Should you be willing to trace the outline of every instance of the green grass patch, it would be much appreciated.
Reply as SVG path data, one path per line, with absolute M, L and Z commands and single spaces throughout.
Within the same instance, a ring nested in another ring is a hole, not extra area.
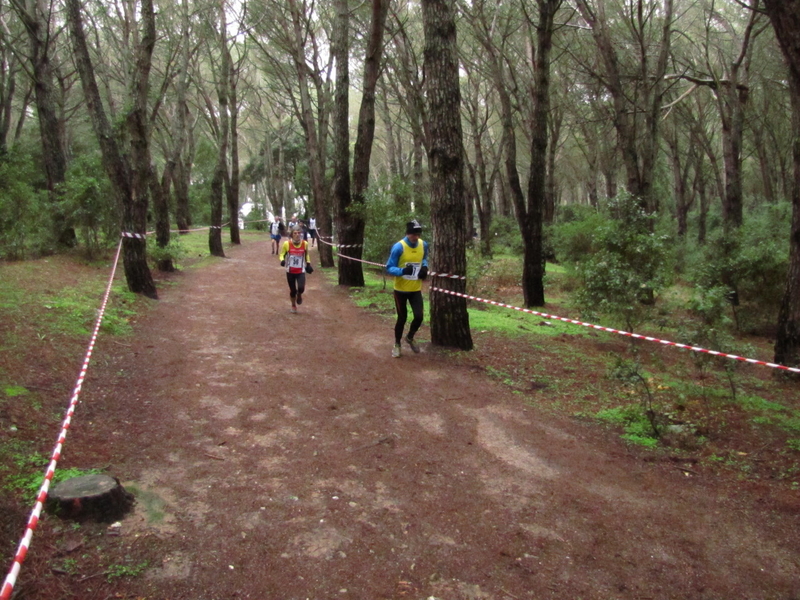
M 658 439 L 655 435 L 651 425 L 641 407 L 636 405 L 614 407 L 596 412 L 595 417 L 602 422 L 622 427 L 624 431 L 622 438 L 631 443 L 651 448 L 658 447 Z
M 166 516 L 166 502 L 156 493 L 142 488 L 134 483 L 125 483 L 125 489 L 136 497 L 137 504 L 142 507 L 148 523 L 162 523 Z
M 17 385 L 5 385 L 2 389 L 5 396 L 9 398 L 13 398 L 18 396 L 22 396 L 30 394 L 30 392 L 27 388 Z
M 123 564 L 114 564 L 109 566 L 106 571 L 107 580 L 110 582 L 116 579 L 124 577 L 136 577 L 141 575 L 150 564 L 146 561 L 135 563 L 128 559 L 128 561 Z
M 533 334 L 546 337 L 555 337 L 563 334 L 588 336 L 589 332 L 587 328 L 578 326 L 554 319 L 550 319 L 540 316 L 482 303 L 473 303 L 468 310 L 471 328 L 475 331 L 489 331 L 514 336 Z
M 0 445 L 0 477 L 3 489 L 8 492 L 19 494 L 20 498 L 24 503 L 29 504 L 34 501 L 43 482 L 45 470 L 50 461 L 50 457 L 40 452 L 35 451 L 33 443 L 21 440 L 12 439 Z M 56 470 L 52 479 L 51 487 L 60 482 L 77 476 L 101 472 L 96 469 L 65 468 Z

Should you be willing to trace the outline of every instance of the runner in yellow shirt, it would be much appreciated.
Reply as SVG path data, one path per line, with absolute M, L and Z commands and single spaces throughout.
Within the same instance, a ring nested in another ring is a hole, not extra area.
M 408 309 L 407 304 L 411 306 L 413 316 L 408 333 L 405 338 L 413 353 L 420 353 L 419 345 L 414 341 L 414 336 L 420 327 L 423 319 L 422 281 L 428 276 L 428 243 L 421 239 L 422 227 L 416 219 L 406 224 L 406 236 L 392 247 L 386 267 L 387 274 L 394 276 L 394 294 L 397 316 L 395 327 L 395 344 L 392 351 L 392 357 L 397 358 L 401 357 L 401 342 L 405 325 L 408 317 Z

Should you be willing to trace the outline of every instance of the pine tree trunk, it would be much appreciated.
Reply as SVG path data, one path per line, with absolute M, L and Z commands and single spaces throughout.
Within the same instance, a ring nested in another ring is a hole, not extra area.
M 424 68 L 428 109 L 428 148 L 434 245 L 432 266 L 434 271 L 464 275 L 466 271 L 464 216 L 463 145 L 460 115 L 460 95 L 456 46 L 455 0 L 422 0 L 425 39 Z M 430 296 L 431 310 L 431 335 L 433 344 L 467 350 L 473 347 L 465 298 L 433 291 Z M 464 280 L 438 279 L 435 283 L 463 294 L 466 288 Z
M 226 189 L 226 193 L 228 204 L 230 240 L 232 244 L 241 244 L 239 224 L 239 207 L 240 179 L 238 133 L 238 101 L 236 89 L 236 79 L 233 67 L 231 66 L 229 84 L 230 100 L 229 104 L 230 112 L 230 175 Z
M 793 183 L 791 196 L 793 209 L 790 239 L 790 263 L 784 295 L 778 319 L 774 361 L 787 366 L 800 367 L 800 0 L 765 0 L 765 7 L 775 30 L 776 35 L 789 67 L 790 96 L 792 105 L 793 163 Z
M 211 223 L 209 231 L 209 251 L 212 256 L 225 257 L 222 242 L 222 228 L 223 200 L 226 196 L 226 192 L 228 179 L 227 160 L 229 137 L 229 92 L 230 56 L 227 50 L 227 25 L 224 2 L 220 1 L 218 8 L 218 23 L 219 49 L 221 56 L 221 64 L 216 83 L 218 100 L 218 112 L 219 119 L 217 161 L 210 187 L 210 201 Z
M 525 246 L 522 283 L 524 300 L 526 307 L 540 307 L 545 305 L 544 288 L 544 281 L 545 262 L 543 250 L 543 223 L 546 201 L 547 170 L 550 97 L 550 56 L 555 12 L 562 0 L 540 0 L 539 21 L 537 25 L 537 51 L 535 63 L 535 77 L 533 93 L 533 113 L 531 139 L 531 158 L 528 191 L 528 209 L 524 225 L 523 240 Z
M 332 49 L 336 65 L 336 76 L 332 117 L 333 131 L 333 165 L 334 169 L 333 196 L 338 243 L 341 248 L 340 253 L 355 258 L 361 258 L 362 247 L 350 247 L 361 243 L 356 237 L 359 217 L 350 212 L 351 202 L 349 119 L 349 58 L 350 54 L 349 31 L 349 12 L 347 0 L 335 0 L 336 13 Z M 361 266 L 358 261 L 340 257 L 338 265 L 338 285 L 363 287 L 364 281 Z
M 158 247 L 162 249 L 166 248 L 169 244 L 170 240 L 170 233 L 169 210 L 168 199 L 172 168 L 168 162 L 162 175 L 161 182 L 159 183 L 154 167 L 150 178 L 151 192 L 156 223 L 156 242 Z M 158 270 L 162 272 L 173 272 L 176 270 L 171 258 L 167 257 L 159 260 L 157 264 Z
M 11 5 L 25 26 L 29 42 L 29 60 L 42 149 L 42 161 L 47 181 L 47 187 L 52 205 L 53 235 L 58 244 L 67 247 L 75 246 L 77 241 L 74 229 L 67 221 L 59 205 L 58 186 L 65 181 L 67 165 L 65 150 L 63 122 L 59 119 L 54 84 L 53 66 L 50 59 L 52 33 L 49 26 L 51 15 L 42 13 L 46 5 L 38 2 L 12 2 Z
M 144 31 L 137 53 L 137 60 L 132 87 L 133 106 L 126 119 L 127 128 L 132 140 L 130 149 L 133 166 L 119 149 L 117 139 L 104 110 L 86 40 L 82 20 L 80 0 L 66 0 L 67 18 L 74 49 L 75 59 L 92 124 L 100 146 L 103 164 L 122 210 L 122 232 L 128 234 L 135 234 L 142 237 L 123 237 L 123 261 L 127 284 L 130 290 L 156 299 L 157 293 L 146 259 L 146 246 L 144 238 L 148 200 L 146 178 L 149 174 L 149 165 L 146 105 L 150 64 L 155 37 L 155 17 L 151 0 L 143 0 L 141 9 Z M 147 174 L 141 170 L 147 165 Z
M 300 101 L 300 121 L 304 134 L 311 187 L 313 211 L 317 218 L 318 230 L 322 236 L 333 236 L 333 225 L 325 179 L 324 166 L 321 159 L 323 155 L 316 126 L 308 80 L 308 68 L 306 62 L 302 21 L 304 17 L 300 8 L 295 0 L 288 0 L 292 21 L 293 51 Z M 322 242 L 319 246 L 320 263 L 322 267 L 334 267 L 332 246 Z M 318 98 L 320 105 L 324 104 L 325 99 Z

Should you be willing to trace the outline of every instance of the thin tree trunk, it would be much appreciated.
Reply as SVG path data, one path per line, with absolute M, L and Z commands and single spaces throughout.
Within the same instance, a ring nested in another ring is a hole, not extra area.
M 74 229 L 67 221 L 58 203 L 59 197 L 58 186 L 65 181 L 67 165 L 64 138 L 64 127 L 59 115 L 56 98 L 53 67 L 51 60 L 51 46 L 50 15 L 43 13 L 45 5 L 35 0 L 11 3 L 24 26 L 28 35 L 29 45 L 30 69 L 42 148 L 42 158 L 52 210 L 54 228 L 53 235 L 59 245 L 70 247 L 77 243 Z
M 305 136 L 306 148 L 311 183 L 312 201 L 320 232 L 324 235 L 331 236 L 333 232 L 323 167 L 320 159 L 322 155 L 314 117 L 308 79 L 308 69 L 306 64 L 301 21 L 302 16 L 295 0 L 288 0 L 291 13 L 294 39 L 293 55 L 300 99 L 300 121 Z M 319 244 L 320 262 L 322 267 L 334 267 L 332 247 L 327 244 Z M 318 98 L 320 104 L 324 103 L 325 98 Z
M 772 163 L 767 146 L 764 139 L 764 134 L 760 123 L 752 123 L 751 130 L 753 134 L 753 139 L 758 157 L 760 170 L 761 174 L 764 200 L 769 204 L 774 204 L 776 200 L 775 189 L 775 170 Z
M 554 223 L 557 202 L 556 167 L 556 162 L 558 146 L 563 119 L 563 111 L 551 111 L 551 115 L 549 121 L 550 138 L 548 142 L 545 195 L 545 203 L 543 217 L 543 223 L 550 225 Z
M 226 181 L 228 177 L 227 159 L 229 139 L 229 110 L 230 56 L 227 50 L 227 23 L 224 0 L 218 5 L 219 27 L 218 31 L 221 57 L 221 65 L 216 84 L 217 88 L 219 124 L 218 137 L 218 150 L 217 161 L 210 187 L 210 199 L 211 225 L 209 231 L 209 251 L 212 256 L 225 257 L 222 241 L 222 226 L 223 200 L 226 190 Z
M 169 204 L 168 202 L 170 183 L 172 176 L 172 167 L 169 163 L 165 168 L 160 183 L 159 183 L 154 167 L 150 179 L 151 193 L 156 223 L 156 241 L 159 248 L 166 248 L 170 242 Z M 157 264 L 158 270 L 162 272 L 173 272 L 176 270 L 171 258 L 167 257 L 159 260 Z
M 0 156 L 4 156 L 7 152 L 8 148 L 8 138 L 11 128 L 12 114 L 14 111 L 14 106 L 16 91 L 16 76 L 19 70 L 19 65 L 14 55 L 9 52 L 9 60 L 3 60 L 2 68 L 3 74 L 2 88 L 0 90 L 0 109 L 2 113 L 0 120 Z
M 347 228 L 340 231 L 343 240 L 348 240 L 354 247 L 350 250 L 356 258 L 362 258 L 365 223 L 363 217 L 366 201 L 365 197 L 369 182 L 370 160 L 374 142 L 376 90 L 381 67 L 384 44 L 384 33 L 389 4 L 389 0 L 372 0 L 371 20 L 364 64 L 364 70 L 362 96 L 358 119 L 356 139 L 353 152 L 352 205 L 348 211 L 351 217 L 347 221 Z M 355 264 L 355 269 L 352 265 L 346 273 L 340 264 L 339 283 L 352 286 L 364 286 L 364 281 L 361 263 L 354 261 L 347 261 Z
M 545 260 L 543 250 L 543 226 L 544 208 L 546 204 L 546 185 L 548 137 L 549 130 L 548 117 L 550 106 L 550 57 L 555 13 L 561 4 L 561 0 L 539 0 L 539 19 L 537 25 L 537 52 L 535 60 L 533 98 L 533 113 L 531 137 L 531 158 L 528 188 L 528 206 L 523 223 L 523 233 L 524 255 L 522 285 L 525 305 L 528 307 L 545 305 L 544 288 Z
M 174 163 L 171 174 L 171 180 L 175 195 L 175 214 L 178 230 L 186 233 L 191 225 L 191 219 L 189 207 L 189 190 L 188 177 L 183 160 L 187 138 L 189 123 L 189 110 L 186 97 L 187 93 L 190 58 L 190 36 L 189 11 L 188 0 L 181 0 L 181 67 L 177 75 L 177 111 L 175 121 L 175 144 L 172 159 Z
M 626 171 L 628 192 L 637 199 L 644 210 L 654 212 L 657 208 L 657 199 L 652 193 L 652 186 L 655 173 L 658 127 L 663 89 L 663 80 L 668 63 L 673 21 L 673 0 L 664 0 L 664 8 L 657 13 L 662 20 L 660 39 L 656 48 L 658 55 L 650 73 L 647 58 L 651 53 L 649 48 L 638 49 L 640 61 L 638 78 L 635 82 L 635 91 L 623 83 L 624 77 L 620 65 L 617 46 L 611 38 L 603 1 L 591 7 L 586 0 L 576 0 L 576 7 L 589 26 L 604 67 L 603 82 L 612 100 L 614 125 L 617 130 L 623 164 Z M 631 18 L 630 23 L 634 28 L 639 40 L 643 39 L 644 22 Z M 627 3 L 632 13 L 637 12 L 641 17 L 643 0 Z
M 237 70 L 231 67 L 228 86 L 230 97 L 229 107 L 230 111 L 230 176 L 227 181 L 226 192 L 230 224 L 229 228 L 231 244 L 240 244 L 239 213 L 240 176 L 239 155 L 237 76 Z M 226 44 L 225 48 L 230 65 L 230 53 Z
M 699 152 L 695 158 L 695 176 L 693 186 L 694 194 L 698 199 L 699 209 L 697 219 L 698 228 L 697 237 L 698 244 L 704 245 L 706 241 L 707 227 L 707 218 L 709 207 L 709 201 L 706 189 L 706 182 L 702 157 Z

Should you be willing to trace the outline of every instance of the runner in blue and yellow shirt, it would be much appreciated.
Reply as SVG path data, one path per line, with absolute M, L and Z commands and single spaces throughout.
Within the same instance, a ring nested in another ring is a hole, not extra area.
M 406 224 L 406 236 L 392 247 L 386 267 L 387 274 L 394 276 L 394 295 L 397 317 L 395 328 L 395 344 L 392 351 L 392 357 L 397 358 L 401 356 L 401 341 L 408 316 L 407 303 L 412 307 L 413 318 L 407 335 L 405 339 L 414 353 L 419 353 L 420 349 L 414 338 L 423 320 L 422 280 L 426 279 L 428 272 L 428 243 L 420 239 L 422 226 L 414 220 Z

